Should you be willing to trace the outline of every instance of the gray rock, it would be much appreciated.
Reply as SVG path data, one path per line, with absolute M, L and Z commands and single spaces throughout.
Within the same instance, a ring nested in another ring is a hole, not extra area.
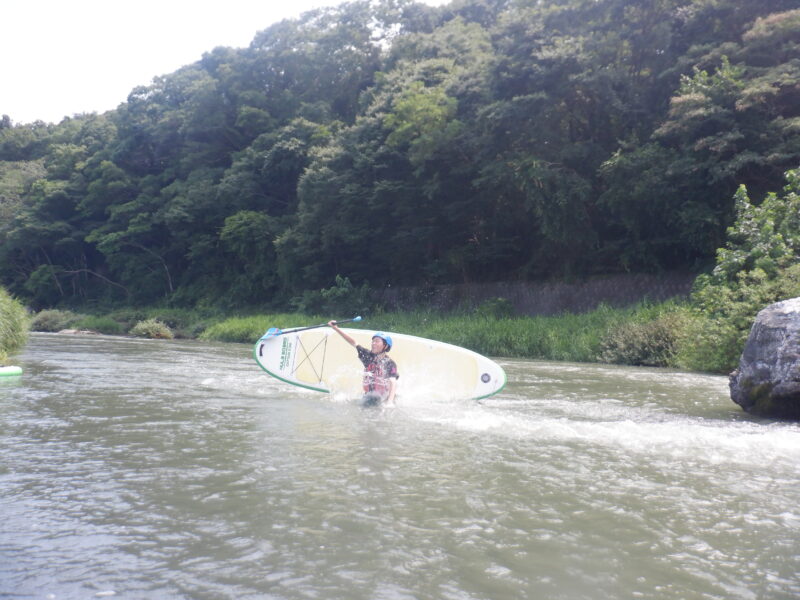
M 770 305 L 759 312 L 750 333 L 740 360 L 739 368 L 730 375 L 730 391 L 732 400 L 747 412 L 755 415 L 791 419 L 800 419 L 800 297 Z

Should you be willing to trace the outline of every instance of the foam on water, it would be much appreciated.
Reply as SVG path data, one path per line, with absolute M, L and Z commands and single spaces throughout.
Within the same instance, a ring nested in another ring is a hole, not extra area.
M 678 459 L 687 455 L 704 457 L 712 461 L 729 460 L 747 462 L 781 459 L 800 462 L 800 433 L 793 428 L 782 426 L 773 429 L 767 425 L 748 423 L 730 423 L 675 417 L 663 419 L 663 415 L 648 409 L 640 410 L 623 408 L 618 411 L 608 411 L 605 407 L 591 406 L 576 419 L 504 409 L 490 406 L 467 406 L 456 404 L 431 404 L 426 402 L 404 404 L 412 417 L 423 421 L 434 422 L 464 430 L 485 432 L 504 436 L 526 438 L 551 442 L 582 442 L 593 445 L 601 445 L 646 454 L 669 454 Z M 601 419 L 599 413 L 611 418 Z

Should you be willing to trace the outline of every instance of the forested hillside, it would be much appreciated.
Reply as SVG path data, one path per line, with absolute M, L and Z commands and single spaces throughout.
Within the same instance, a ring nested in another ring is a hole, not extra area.
M 58 124 L 15 124 L 13 114 L 0 119 L 0 283 L 35 307 L 90 303 L 281 304 L 305 290 L 331 287 L 338 275 L 371 286 L 556 278 L 628 271 L 699 270 L 711 264 L 734 217 L 734 192 L 743 183 L 754 203 L 784 184 L 783 173 L 800 165 L 800 12 L 797 0 L 460 0 L 435 8 L 405 0 L 354 1 L 267 27 L 245 49 L 213 48 L 197 62 L 136 89 L 113 112 L 69 117 Z

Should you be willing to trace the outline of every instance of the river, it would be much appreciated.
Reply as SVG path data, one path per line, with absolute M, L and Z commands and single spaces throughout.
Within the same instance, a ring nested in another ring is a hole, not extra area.
M 664 370 L 499 359 L 509 378 L 501 394 L 482 401 L 434 401 L 400 396 L 398 408 L 385 414 L 359 408 L 351 400 L 290 387 L 259 370 L 247 345 L 34 333 L 17 361 L 25 375 L 0 382 L 0 597 L 56 600 L 96 598 L 481 600 L 554 599 L 786 599 L 800 597 L 800 426 L 750 418 L 728 399 L 726 378 Z

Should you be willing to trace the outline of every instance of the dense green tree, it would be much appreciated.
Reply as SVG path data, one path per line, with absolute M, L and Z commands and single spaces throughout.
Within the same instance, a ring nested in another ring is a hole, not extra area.
M 318 152 L 301 181 L 297 224 L 279 240 L 279 254 L 287 272 L 302 271 L 302 281 L 322 286 L 331 282 L 337 274 L 345 273 L 358 283 L 369 281 L 376 285 L 475 278 L 470 272 L 477 262 L 473 248 L 483 242 L 482 222 L 486 213 L 472 187 L 477 141 L 463 126 L 461 118 L 472 118 L 476 98 L 486 89 L 479 70 L 487 64 L 490 48 L 486 31 L 457 18 L 433 33 L 415 33 L 400 44 L 408 49 L 409 59 L 392 60 L 393 69 L 381 75 L 373 89 L 361 100 L 366 104 L 362 115 L 353 126 L 342 131 L 327 148 Z M 466 98 L 465 107 L 459 106 L 459 96 Z
M 4 161 L 17 161 L 34 160 L 41 157 L 48 144 L 48 138 L 53 132 L 54 127 L 43 122 L 39 121 L 30 124 L 14 126 L 10 118 L 4 121 L 4 126 L 0 128 L 0 155 Z
M 255 303 L 270 301 L 279 290 L 277 263 L 274 241 L 281 231 L 280 221 L 262 212 L 242 210 L 227 218 L 220 233 L 221 246 L 227 257 L 227 267 L 224 279 L 231 298 L 238 302 Z
M 706 257 L 722 244 L 725 228 L 732 216 L 730 198 L 737 186 L 744 183 L 756 198 L 762 197 L 783 171 L 800 161 L 799 141 L 792 124 L 797 118 L 798 47 L 794 41 L 800 33 L 799 10 L 759 18 L 740 36 L 739 43 L 727 41 L 717 48 L 705 47 L 713 66 L 708 70 L 695 66 L 692 74 L 683 75 L 665 118 L 654 131 L 650 143 L 623 148 L 608 160 L 601 171 L 609 185 L 602 197 L 603 205 L 619 216 L 622 242 L 632 237 L 639 241 L 633 251 L 652 263 L 676 266 Z M 642 236 L 655 222 L 661 223 L 652 244 Z
M 266 93 L 269 113 L 281 120 L 288 120 L 302 111 L 304 105 L 314 105 L 324 101 L 335 118 L 350 122 L 356 117 L 358 94 L 372 84 L 374 74 L 380 67 L 380 45 L 391 32 L 397 12 L 375 9 L 368 0 L 359 0 L 309 12 L 296 21 L 283 21 L 257 34 L 250 47 L 254 62 L 254 74 L 262 91 Z
M 103 115 L 78 115 L 56 124 L 15 125 L 9 116 L 0 119 L 0 283 L 37 306 L 86 301 L 282 303 L 345 280 L 354 287 L 570 276 L 627 270 L 700 269 L 711 263 L 737 213 L 732 194 L 744 183 L 755 207 L 778 186 L 784 172 L 800 163 L 799 14 L 795 0 L 458 0 L 435 8 L 409 0 L 356 0 L 277 23 L 259 32 L 248 49 L 214 48 L 197 61 L 132 90 L 125 104 Z

